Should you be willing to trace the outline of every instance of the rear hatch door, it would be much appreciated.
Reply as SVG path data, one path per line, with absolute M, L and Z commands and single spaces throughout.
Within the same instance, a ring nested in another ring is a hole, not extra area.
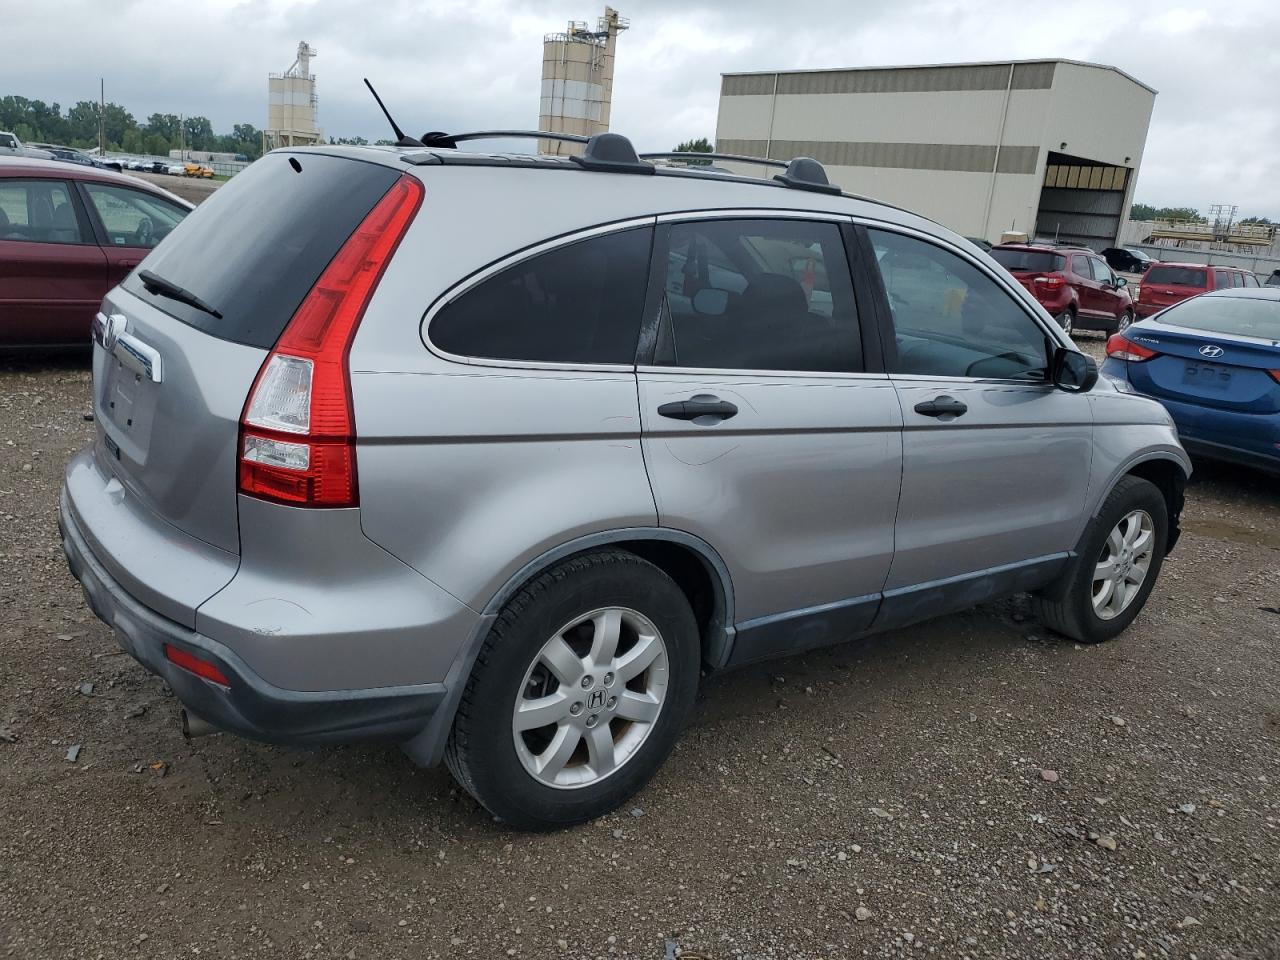
M 1171 305 L 1206 291 L 1208 282 L 1208 268 L 1156 264 L 1147 270 L 1141 282 L 1139 294 L 1140 302 L 1147 305 L 1162 307 Z
M 1280 368 L 1280 347 L 1263 339 L 1178 328 L 1146 320 L 1130 329 L 1130 339 L 1160 354 L 1148 361 L 1129 364 L 1130 380 L 1136 389 L 1151 396 L 1241 413 L 1272 414 L 1280 410 L 1280 386 L 1269 371 Z M 1213 298 L 1202 298 L 1199 302 L 1210 302 Z
M 156 530 L 156 520 L 225 553 L 239 553 L 237 509 L 237 450 L 240 414 L 263 360 L 318 277 L 363 218 L 401 174 L 392 167 L 341 157 L 304 152 L 270 154 L 227 183 L 180 224 L 105 301 L 95 325 L 94 400 L 97 429 L 95 456 L 104 473 L 122 484 L 135 511 L 145 512 L 145 529 Z M 113 548 L 107 530 L 93 537 L 109 556 Z M 226 583 L 214 583 L 199 603 Z

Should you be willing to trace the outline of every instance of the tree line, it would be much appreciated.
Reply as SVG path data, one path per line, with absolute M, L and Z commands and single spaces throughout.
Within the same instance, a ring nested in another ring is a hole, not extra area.
M 124 106 L 110 102 L 103 107 L 97 102 L 81 101 L 63 111 L 59 104 L 10 95 L 0 97 L 0 129 L 10 131 L 25 143 L 45 143 L 85 148 L 98 146 L 100 116 L 104 121 L 107 150 L 167 157 L 170 150 L 184 146 L 188 149 L 243 154 L 253 160 L 262 153 L 262 133 L 249 123 L 235 124 L 230 133 L 215 134 L 208 119 L 201 116 L 180 117 L 174 114 L 153 113 L 140 124 Z

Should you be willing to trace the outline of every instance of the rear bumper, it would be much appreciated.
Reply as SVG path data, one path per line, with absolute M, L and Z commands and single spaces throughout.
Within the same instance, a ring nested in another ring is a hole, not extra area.
M 121 647 L 156 675 L 163 677 L 186 708 L 215 726 L 255 740 L 276 743 L 330 743 L 374 739 L 407 740 L 436 725 L 429 722 L 448 697 L 445 682 L 362 689 L 300 691 L 281 688 L 265 680 L 229 647 L 156 613 L 125 590 L 94 555 L 75 520 L 64 489 L 61 500 L 59 522 L 67 561 L 96 615 L 114 629 Z M 225 688 L 174 665 L 164 656 L 166 643 L 216 664 L 230 682 Z

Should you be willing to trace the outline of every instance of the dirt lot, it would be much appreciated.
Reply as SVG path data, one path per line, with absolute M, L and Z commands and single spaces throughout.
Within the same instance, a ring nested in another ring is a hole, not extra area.
M 88 611 L 61 558 L 54 515 L 62 462 L 89 438 L 89 378 L 80 359 L 0 359 L 0 956 L 39 958 L 603 957 L 804 958 L 829 957 L 1280 958 L 1280 484 L 1240 469 L 1203 467 L 1190 489 L 1183 539 L 1141 619 L 1116 643 L 1087 649 L 1049 637 L 1016 600 L 706 683 L 696 721 L 659 778 L 620 814 L 572 831 L 534 836 L 509 833 L 482 815 L 441 770 L 418 771 L 392 746 L 303 751 L 257 745 L 222 735 L 184 743 L 165 687 L 125 655 Z
M 159 174 L 137 171 L 127 171 L 128 175 L 136 177 L 163 188 L 197 205 L 209 197 L 224 181 Z

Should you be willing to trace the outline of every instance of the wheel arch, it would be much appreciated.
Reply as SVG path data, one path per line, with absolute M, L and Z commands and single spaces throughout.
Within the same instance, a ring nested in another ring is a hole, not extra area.
M 1180 535 L 1179 519 L 1184 503 L 1184 490 L 1191 473 L 1190 460 L 1181 448 L 1160 446 L 1142 451 L 1124 461 L 1113 470 L 1105 483 L 1099 485 L 1093 494 L 1086 517 L 1093 517 L 1119 481 L 1126 476 L 1135 476 L 1153 483 L 1161 492 L 1168 508 L 1169 534 L 1166 546 L 1166 554 L 1172 550 Z
M 604 547 L 629 550 L 663 570 L 676 582 L 689 600 L 699 624 L 704 661 L 713 668 L 723 666 L 733 637 L 734 597 L 731 578 L 727 566 L 716 550 L 704 540 L 686 532 L 670 528 L 630 527 L 598 532 L 579 537 L 546 551 L 517 570 L 487 603 L 482 613 L 487 616 L 497 614 L 507 602 L 525 583 L 551 567 L 573 556 Z
M 486 636 L 501 609 L 524 584 L 555 565 L 574 556 L 605 547 L 628 550 L 656 565 L 673 579 L 689 599 L 699 626 L 703 662 L 714 670 L 726 665 L 734 637 L 734 594 L 728 567 L 715 549 L 704 540 L 681 530 L 652 527 L 630 527 L 597 532 L 578 537 L 543 552 L 511 575 L 487 603 L 469 637 L 464 641 L 444 683 L 447 691 L 444 701 L 420 734 L 400 746 L 420 766 L 435 766 L 441 761 L 461 696 Z
M 1166 555 L 1172 551 L 1180 536 L 1180 516 L 1185 501 L 1184 492 L 1189 475 L 1178 461 L 1170 457 L 1156 455 L 1139 461 L 1128 468 L 1122 476 L 1135 476 L 1149 481 L 1159 489 L 1165 500 L 1168 513 L 1168 534 L 1165 551 Z

